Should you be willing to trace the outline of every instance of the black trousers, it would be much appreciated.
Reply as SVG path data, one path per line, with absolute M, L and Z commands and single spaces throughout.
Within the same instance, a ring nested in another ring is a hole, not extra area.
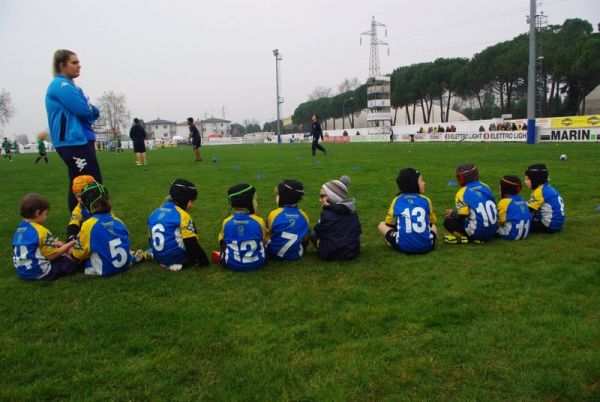
M 450 234 L 452 234 L 456 232 L 463 234 L 465 236 L 467 236 L 464 226 L 464 220 L 462 220 L 454 216 L 450 216 L 445 218 L 443 225 Z
M 67 166 L 69 178 L 68 189 L 68 203 L 69 211 L 73 210 L 78 202 L 71 190 L 72 180 L 79 175 L 91 175 L 97 182 L 102 183 L 102 177 L 96 156 L 95 141 L 90 141 L 86 144 L 77 146 L 58 147 L 56 150 Z
M 532 221 L 532 226 L 531 231 L 535 233 L 546 233 L 550 234 L 558 232 L 556 230 L 552 230 L 545 226 L 541 221 L 541 220 L 534 218 Z
M 321 145 L 318 143 L 318 139 L 313 139 L 312 144 L 312 154 L 314 157 L 316 153 L 316 149 L 318 149 L 322 151 L 322 152 L 326 152 L 325 148 Z

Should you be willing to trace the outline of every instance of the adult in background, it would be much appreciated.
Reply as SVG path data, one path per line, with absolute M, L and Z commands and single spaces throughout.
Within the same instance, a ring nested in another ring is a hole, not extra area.
M 55 52 L 53 58 L 53 70 L 54 78 L 48 87 L 45 98 L 45 103 L 52 142 L 57 152 L 68 168 L 68 202 L 69 210 L 72 211 L 78 203 L 71 190 L 72 179 L 80 175 L 91 175 L 98 183 L 103 182 L 99 164 L 96 156 L 95 143 L 96 137 L 92 127 L 100 114 L 99 109 L 91 104 L 81 88 L 77 87 L 73 80 L 79 76 L 81 67 L 80 62 L 76 54 L 70 50 L 60 49 Z
M 312 156 L 315 156 L 317 148 L 326 154 L 327 153 L 326 149 L 318 143 L 319 139 L 323 140 L 323 133 L 318 119 L 318 115 L 314 114 L 312 116 L 312 126 L 311 130 L 312 142 Z
M 202 161 L 200 153 L 201 141 L 201 137 L 198 128 L 194 124 L 194 120 L 191 116 L 187 120 L 189 128 L 189 141 L 190 139 L 194 150 L 195 157 L 195 161 Z
M 133 123 L 135 124 L 131 127 L 129 135 L 133 143 L 134 151 L 136 155 L 136 165 L 138 166 L 147 165 L 146 153 L 145 140 L 147 135 L 145 129 L 141 124 L 139 118 L 134 118 Z

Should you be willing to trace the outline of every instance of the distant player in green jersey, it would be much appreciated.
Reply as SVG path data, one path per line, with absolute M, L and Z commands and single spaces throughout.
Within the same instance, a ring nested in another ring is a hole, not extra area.
M 4 158 L 8 158 L 11 162 L 12 161 L 11 150 L 11 144 L 7 138 L 8 137 L 4 137 L 4 140 L 2 144 L 2 147 L 4 151 Z
M 43 157 L 47 165 L 48 161 L 46 148 L 44 140 L 45 138 L 45 133 L 41 133 L 39 134 L 37 144 L 39 156 L 35 159 L 35 164 L 38 164 Z

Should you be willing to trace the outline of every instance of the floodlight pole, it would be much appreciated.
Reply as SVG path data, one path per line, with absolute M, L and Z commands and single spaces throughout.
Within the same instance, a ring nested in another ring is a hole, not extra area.
M 536 0 L 530 0 L 529 31 L 529 56 L 528 75 L 527 98 L 527 144 L 535 144 L 536 140 L 535 113 L 536 81 Z
M 282 59 L 282 56 L 280 56 L 278 49 L 272 50 L 276 60 L 276 85 L 277 119 L 276 127 L 277 141 L 281 145 L 281 137 L 280 116 L 280 106 L 283 100 L 280 96 L 280 86 L 279 67 L 279 63 Z
M 345 103 L 350 100 L 352 100 L 355 98 L 351 97 L 349 98 L 344 100 L 343 103 L 343 110 L 342 117 L 343 129 L 345 129 Z

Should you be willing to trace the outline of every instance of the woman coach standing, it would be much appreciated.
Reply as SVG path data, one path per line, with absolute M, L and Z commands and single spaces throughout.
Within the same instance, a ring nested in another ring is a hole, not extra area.
M 92 175 L 97 182 L 103 182 L 95 150 L 95 135 L 92 125 L 100 115 L 99 110 L 96 106 L 91 105 L 81 89 L 74 84 L 73 80 L 79 76 L 81 67 L 77 55 L 69 50 L 62 49 L 55 51 L 53 59 L 53 70 L 54 78 L 48 87 L 46 94 L 45 101 L 48 119 L 48 125 L 54 147 L 67 166 L 69 175 L 68 192 L 68 203 L 70 212 L 76 206 L 77 202 L 71 190 L 71 185 L 73 178 L 79 175 Z

